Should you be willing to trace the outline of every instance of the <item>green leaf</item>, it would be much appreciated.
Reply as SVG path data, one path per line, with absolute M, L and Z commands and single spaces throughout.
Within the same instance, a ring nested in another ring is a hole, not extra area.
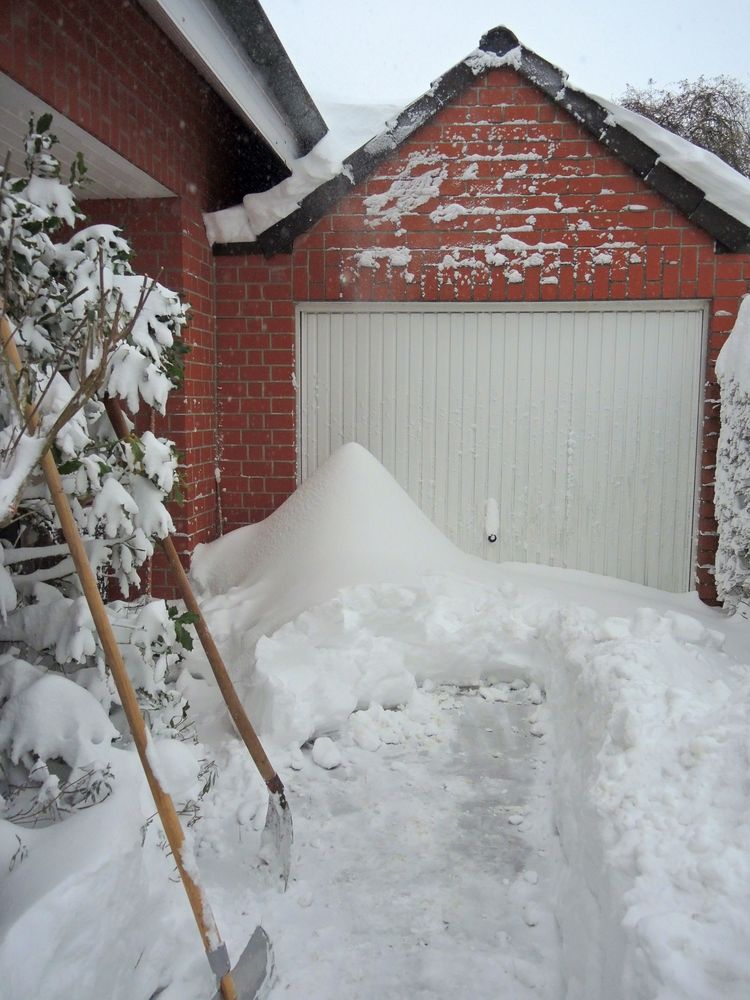
M 186 611 L 181 614 L 175 606 L 167 604 L 168 614 L 174 625 L 176 641 L 182 646 L 190 652 L 193 648 L 193 635 L 187 630 L 186 626 L 195 624 L 199 619 L 198 615 L 190 611 Z
M 76 471 L 82 467 L 82 462 L 77 459 L 72 459 L 58 465 L 58 470 L 61 475 L 66 475 Z
M 52 113 L 46 113 L 38 119 L 36 127 L 38 132 L 44 132 L 48 130 L 51 125 L 53 118 Z

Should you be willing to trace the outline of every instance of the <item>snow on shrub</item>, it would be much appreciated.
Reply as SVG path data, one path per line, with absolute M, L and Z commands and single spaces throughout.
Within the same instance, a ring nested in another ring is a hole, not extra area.
M 721 392 L 721 428 L 718 446 L 715 494 L 715 508 L 719 531 L 719 541 L 716 562 L 716 579 L 718 595 L 728 608 L 736 608 L 739 603 L 750 601 L 750 296 L 744 296 L 734 328 L 717 359 L 716 370 Z
M 148 431 L 118 442 L 105 412 L 104 398 L 120 398 L 134 414 L 142 401 L 163 413 L 171 390 L 179 384 L 184 349 L 180 336 L 188 311 L 175 292 L 132 271 L 130 246 L 115 226 L 97 225 L 70 232 L 85 220 L 75 199 L 87 172 L 80 154 L 74 161 L 68 182 L 63 181 L 49 115 L 31 122 L 26 141 L 25 176 L 16 177 L 5 167 L 0 174 L 0 307 L 23 360 L 18 373 L 3 352 L 0 379 L 0 642 L 13 643 L 13 678 L 34 678 L 23 690 L 0 689 L 3 719 L 0 729 L 0 757 L 6 794 L 22 768 L 44 786 L 50 757 L 67 768 L 67 780 L 76 784 L 82 765 L 95 763 L 95 753 L 82 753 L 117 736 L 106 716 L 117 697 L 105 669 L 103 654 L 38 463 L 45 450 L 52 449 L 90 561 L 103 582 L 114 576 L 124 596 L 141 583 L 139 571 L 174 525 L 164 502 L 178 492 L 177 457 L 173 443 Z M 167 682 L 179 642 L 190 643 L 183 627 L 188 619 L 161 602 L 144 598 L 134 603 L 116 602 L 107 608 L 127 666 L 156 732 L 181 726 L 187 709 L 181 696 Z M 28 408 L 35 409 L 39 427 L 30 426 Z M 46 672 L 60 668 L 68 678 Z

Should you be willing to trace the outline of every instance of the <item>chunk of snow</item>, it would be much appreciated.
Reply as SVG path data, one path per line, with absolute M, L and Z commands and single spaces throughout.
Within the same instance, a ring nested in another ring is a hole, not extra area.
M 498 501 L 494 498 L 488 498 L 485 504 L 485 533 L 490 540 L 496 540 L 499 532 L 500 518 Z
M 72 768 L 85 767 L 108 757 L 109 745 L 119 734 L 98 702 L 88 691 L 59 674 L 45 673 L 28 684 L 23 686 L 5 702 L 0 720 L 0 749 L 4 750 L 13 762 L 18 762 L 24 754 L 32 754 L 43 761 L 60 758 Z
M 320 767 L 329 770 L 333 769 L 341 765 L 342 761 L 341 753 L 337 745 L 328 737 L 323 736 L 315 740 L 312 750 L 312 760 Z
M 464 61 L 474 75 L 480 75 L 491 69 L 511 66 L 517 69 L 520 68 L 522 57 L 522 50 L 520 46 L 516 46 L 500 56 L 496 53 L 478 49 L 471 53 Z
M 373 248 L 355 253 L 355 259 L 359 267 L 374 268 L 378 267 L 380 261 L 384 261 L 388 266 L 407 267 L 411 261 L 411 252 L 405 247 L 397 248 Z

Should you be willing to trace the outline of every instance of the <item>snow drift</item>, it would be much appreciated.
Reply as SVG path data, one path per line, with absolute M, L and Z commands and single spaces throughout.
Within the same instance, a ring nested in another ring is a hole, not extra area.
M 461 569 L 467 557 L 441 534 L 379 462 L 364 447 L 351 442 L 341 447 L 265 521 L 233 531 L 218 541 L 196 547 L 191 568 L 192 576 L 209 593 L 224 593 L 241 586 L 253 603 L 256 614 L 264 615 L 284 602 L 274 617 L 286 620 L 293 614 L 334 595 L 340 587 L 356 583 L 388 580 L 404 582 L 432 569 Z
M 701 606 L 694 595 L 673 595 L 580 572 L 491 564 L 466 556 L 447 541 L 364 448 L 348 444 L 264 523 L 239 530 L 196 553 L 208 621 L 291 794 L 299 767 L 310 781 L 331 781 L 324 800 L 337 818 L 352 813 L 352 782 L 372 797 L 367 759 L 396 769 L 400 744 L 416 739 L 423 753 L 440 755 L 439 685 L 480 685 L 481 698 L 502 701 L 519 690 L 529 713 L 526 739 L 548 740 L 554 763 L 553 809 L 546 821 L 558 829 L 565 863 L 556 883 L 546 886 L 559 926 L 569 1000 L 707 1000 L 744 1000 L 750 973 L 748 897 L 750 893 L 750 667 L 731 653 L 747 656 L 747 621 Z M 0 819 L 0 971 L 13 996 L 100 997 L 146 1000 L 167 983 L 166 996 L 192 1000 L 211 993 L 208 973 L 178 887 L 168 885 L 148 795 L 133 753 L 112 747 L 105 718 L 80 705 L 87 722 L 71 744 L 55 748 L 77 761 L 94 749 L 109 756 L 117 781 L 107 801 L 48 829 L 23 830 L 24 861 L 13 824 Z M 196 651 L 180 681 L 192 704 L 200 707 L 203 747 L 158 741 L 162 765 L 180 804 L 197 797 L 202 753 L 220 762 L 215 785 L 204 796 L 195 830 L 198 861 L 219 877 L 219 914 L 229 913 L 230 948 L 242 943 L 257 917 L 258 898 L 241 886 L 243 869 L 257 857 L 263 814 L 262 784 L 239 741 L 229 741 L 221 707 L 208 717 L 211 692 Z M 278 925 L 311 931 L 305 894 Z M 37 676 L 11 671 L 0 696 L 18 699 Z M 373 801 L 367 808 L 397 818 L 411 812 L 413 801 Z M 346 914 L 362 872 L 337 874 L 332 891 L 346 894 Z M 10 714 L 1 733 L 8 744 L 27 745 Z M 241 843 L 242 862 L 226 860 L 230 837 Z M 523 837 L 523 813 L 508 817 L 508 829 Z M 428 851 L 431 843 L 420 826 L 415 850 Z M 292 805 L 305 814 L 310 802 L 301 794 Z M 299 745 L 314 740 L 315 753 L 302 755 Z M 484 745 L 501 748 L 487 729 Z M 372 845 L 367 826 L 355 833 Z M 537 934 L 533 915 L 522 926 Z M 358 767 L 346 762 L 355 747 Z
M 561 930 L 568 995 L 579 1000 L 639 1000 L 744 996 L 750 962 L 742 943 L 750 934 L 750 920 L 743 902 L 750 890 L 750 811 L 747 794 L 750 670 L 722 650 L 727 621 L 689 595 L 681 597 L 586 574 L 528 567 L 492 566 L 462 554 L 433 527 L 383 468 L 359 446 L 349 444 L 334 455 L 274 516 L 200 550 L 194 571 L 212 597 L 207 606 L 236 642 L 254 613 L 255 632 L 244 648 L 240 678 L 248 708 L 264 736 L 293 755 L 302 742 L 349 732 L 360 746 L 378 752 L 389 706 L 406 705 L 408 717 L 419 710 L 419 698 L 436 683 L 491 684 L 494 698 L 511 681 L 549 692 L 549 703 L 535 711 L 534 732 L 552 741 L 556 766 L 555 820 L 567 860 L 556 905 Z M 259 628 L 304 606 L 306 610 L 257 641 Z

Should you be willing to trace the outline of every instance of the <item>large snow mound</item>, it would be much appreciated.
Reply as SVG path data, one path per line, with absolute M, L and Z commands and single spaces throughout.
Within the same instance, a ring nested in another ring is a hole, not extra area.
M 431 570 L 461 571 L 470 558 L 445 538 L 379 462 L 364 447 L 352 442 L 339 448 L 265 521 L 236 530 L 214 542 L 196 547 L 191 567 L 192 576 L 208 595 L 230 593 L 233 603 L 252 604 L 255 619 L 270 617 L 276 626 L 310 607 L 333 597 L 340 588 L 364 582 L 408 582 Z

